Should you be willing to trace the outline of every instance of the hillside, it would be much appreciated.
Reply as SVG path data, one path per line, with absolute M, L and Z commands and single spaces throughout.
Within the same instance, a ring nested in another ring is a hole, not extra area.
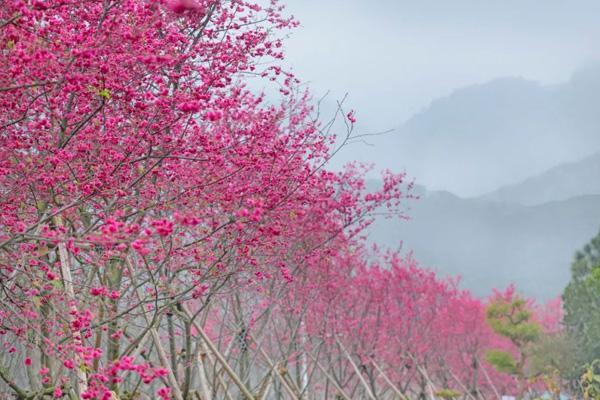
M 600 100 L 600 67 L 591 67 L 578 72 L 568 81 L 560 85 L 546 86 L 519 78 L 503 78 L 457 90 L 446 97 L 435 100 L 426 108 L 404 123 L 391 139 L 383 138 L 378 140 L 387 140 L 381 155 L 382 164 L 404 168 L 421 183 L 433 189 L 443 189 L 465 196 L 477 196 L 541 173 L 555 166 L 589 157 L 600 150 L 600 135 L 597 128 L 600 124 L 600 114 L 596 111 Z
M 560 165 L 540 174 L 518 183 L 506 186 L 484 195 L 481 199 L 525 205 L 532 205 L 541 204 L 552 201 L 559 201 L 586 194 L 600 194 L 600 152 L 577 162 Z
M 378 220 L 371 228 L 370 241 L 390 247 L 397 247 L 401 242 L 404 251 L 412 250 L 419 261 L 444 274 L 458 274 L 462 276 L 463 286 L 481 295 L 486 294 L 494 287 L 501 287 L 513 282 L 526 293 L 543 299 L 559 295 L 569 278 L 571 260 L 574 252 L 596 234 L 600 225 L 600 195 L 586 195 L 566 200 L 547 203 L 542 205 L 528 206 L 494 202 L 482 199 L 463 199 L 446 192 L 428 192 L 420 199 L 411 203 L 409 213 L 411 217 L 410 221 Z

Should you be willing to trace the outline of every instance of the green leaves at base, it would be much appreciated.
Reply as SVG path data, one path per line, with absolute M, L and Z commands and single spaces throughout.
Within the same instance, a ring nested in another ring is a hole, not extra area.
M 582 376 L 580 382 L 583 394 L 585 400 L 596 400 L 600 398 L 600 360 L 594 360 L 587 368 L 585 372 Z
M 498 371 L 503 372 L 510 374 L 517 374 L 517 363 L 513 356 L 509 353 L 504 351 L 494 349 L 486 352 L 485 357 L 487 361 L 495 367 Z
M 463 394 L 457 391 L 452 389 L 444 388 L 434 393 L 436 397 L 438 397 L 444 399 L 454 399 L 459 397 Z

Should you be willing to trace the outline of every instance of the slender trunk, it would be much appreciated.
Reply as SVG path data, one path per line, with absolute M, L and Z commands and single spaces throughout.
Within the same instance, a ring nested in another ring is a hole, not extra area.
M 182 352 L 184 372 L 184 379 L 183 392 L 184 398 L 187 398 L 192 382 L 192 361 L 193 359 L 192 346 L 191 323 L 184 321 L 185 337 L 185 346 Z
M 178 382 L 179 380 L 177 368 L 177 359 L 176 340 L 173 321 L 173 313 L 169 310 L 166 315 L 167 317 L 167 323 L 169 346 L 171 368 L 175 377 Z
M 95 344 L 95 348 L 100 348 L 102 345 L 103 330 L 99 328 L 96 332 Z M 100 358 L 95 358 L 93 362 L 93 371 L 98 371 L 99 367 Z M 98 319 L 99 321 L 103 321 L 104 319 L 104 307 L 102 304 L 100 307 Z
M 248 399 L 252 400 L 254 396 L 234 371 L 226 360 L 216 346 L 208 336 L 202 327 L 195 321 L 192 322 L 198 332 L 205 343 L 229 376 L 240 390 L 244 397 Z M 191 314 L 183 304 L 182 309 L 185 314 L 191 319 Z
M 114 318 L 108 325 L 107 339 L 108 343 L 107 354 L 107 361 L 109 365 L 120 358 L 120 346 L 119 319 Z M 122 274 L 121 262 L 118 260 L 111 260 L 108 264 L 106 274 L 107 283 L 111 291 L 119 291 L 120 289 Z M 119 299 L 109 299 L 109 310 L 110 316 L 116 315 L 118 313 L 119 303 Z M 118 393 L 118 382 L 111 382 L 110 388 L 113 392 Z
M 60 242 L 58 245 L 58 249 L 60 261 L 60 266 L 64 290 L 69 302 L 70 311 L 69 316 L 69 321 L 71 325 L 73 321 L 73 317 L 72 313 L 76 315 L 78 314 L 71 270 L 69 254 L 64 242 Z M 87 391 L 87 375 L 84 369 L 80 367 L 82 361 L 79 355 L 75 353 L 75 360 L 76 366 L 75 370 L 76 376 L 76 385 L 79 395 Z M 76 345 L 82 345 L 82 339 L 81 332 L 77 329 L 72 329 L 73 340 Z M 59 216 L 54 217 L 54 221 L 57 227 L 62 226 L 62 220 Z
M 375 396 L 371 390 L 368 384 L 363 377 L 359 367 L 356 364 L 349 353 L 338 339 L 335 339 L 353 368 L 369 399 L 376 400 Z
M 167 378 L 171 387 L 171 389 L 176 400 L 183 400 L 183 396 L 181 392 L 180 388 L 174 374 L 170 367 L 169 360 L 165 351 L 161 344 L 161 341 L 156 329 L 155 328 L 151 328 L 150 332 L 158 353 L 159 359 L 162 365 L 167 371 Z
M 208 380 L 206 374 L 205 362 L 207 355 L 202 345 L 199 342 L 197 345 L 197 357 L 196 361 L 198 370 L 198 374 L 200 385 L 200 389 L 202 400 L 211 400 L 211 391 L 209 387 Z

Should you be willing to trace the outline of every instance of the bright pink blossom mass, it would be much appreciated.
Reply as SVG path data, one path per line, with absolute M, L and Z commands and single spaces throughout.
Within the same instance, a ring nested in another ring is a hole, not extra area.
M 295 76 L 281 68 L 283 36 L 297 24 L 276 0 L 259 4 L 238 0 L 141 0 L 63 1 L 0 0 L 0 394 L 22 399 L 65 398 L 101 399 L 350 398 L 419 398 L 453 390 L 471 398 L 494 398 L 495 393 L 515 393 L 515 377 L 495 370 L 485 361 L 484 352 L 493 347 L 515 351 L 513 344 L 492 332 L 485 322 L 485 302 L 457 288 L 457 281 L 438 278 L 409 256 L 366 248 L 363 234 L 376 212 L 403 219 L 402 204 L 413 188 L 403 175 L 384 171 L 380 188 L 370 192 L 365 189 L 365 167 L 354 163 L 339 173 L 327 170 L 327 161 L 353 134 L 355 111 L 338 110 L 348 130 L 335 136 L 317 121 L 314 103 Z M 278 99 L 251 90 L 250 80 L 277 89 Z M 542 314 L 549 330 L 553 330 L 552 313 Z

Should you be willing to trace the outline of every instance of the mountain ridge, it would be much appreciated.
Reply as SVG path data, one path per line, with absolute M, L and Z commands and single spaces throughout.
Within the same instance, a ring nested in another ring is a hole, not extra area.
M 561 164 L 588 157 L 600 150 L 600 116 L 596 105 L 600 103 L 600 66 L 595 65 L 576 72 L 567 82 L 550 85 L 543 85 L 527 79 L 506 77 L 457 89 L 448 95 L 434 100 L 426 107 L 404 122 L 394 135 L 373 140 L 382 140 L 380 163 L 405 170 L 418 181 L 433 189 L 445 189 L 464 197 L 476 197 L 490 192 L 500 187 L 516 183 Z
M 587 194 L 564 200 L 558 200 L 536 205 L 522 205 L 475 198 L 464 198 L 434 191 L 429 191 L 418 200 L 412 201 L 408 210 L 409 220 L 401 222 L 378 218 L 370 228 L 369 241 L 388 248 L 396 248 L 402 242 L 402 248 L 411 251 L 425 266 L 446 275 L 462 276 L 462 286 L 479 295 L 484 295 L 494 288 L 506 286 L 513 283 L 526 294 L 545 300 L 559 295 L 568 281 L 570 274 L 570 264 L 575 251 L 596 234 L 600 225 L 600 194 Z
M 528 178 L 522 181 L 502 187 L 477 198 L 526 205 L 534 205 L 557 200 L 564 200 L 584 194 L 600 194 L 600 151 L 590 156 L 578 161 L 558 165 L 540 174 Z

